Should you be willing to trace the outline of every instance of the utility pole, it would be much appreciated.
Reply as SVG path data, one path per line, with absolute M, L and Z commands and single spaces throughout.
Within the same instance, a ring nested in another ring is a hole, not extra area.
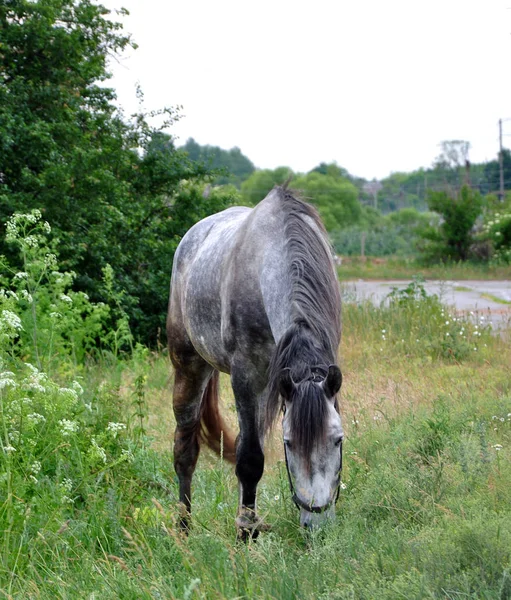
M 504 184 L 503 161 L 503 157 L 502 134 L 502 119 L 499 119 L 499 160 L 500 182 L 500 188 L 499 197 L 501 202 L 505 201 L 504 200 Z

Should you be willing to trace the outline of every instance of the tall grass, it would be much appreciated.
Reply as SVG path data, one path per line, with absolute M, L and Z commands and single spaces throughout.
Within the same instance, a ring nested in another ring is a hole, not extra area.
M 395 292 L 389 303 L 382 307 L 344 303 L 344 337 L 341 355 L 344 377 L 341 405 L 347 433 L 342 490 L 336 522 L 312 534 L 301 531 L 290 495 L 279 443 L 268 457 L 266 472 L 259 488 L 260 512 L 272 529 L 247 545 L 236 542 L 237 483 L 232 468 L 204 451 L 193 481 L 193 529 L 187 538 L 178 531 L 177 485 L 171 464 L 170 439 L 172 426 L 167 358 L 138 348 L 126 358 L 109 348 L 84 364 L 76 361 L 83 347 L 72 353 L 63 341 L 56 338 L 58 353 L 41 352 L 41 365 L 27 364 L 26 356 L 34 356 L 29 318 L 22 312 L 31 308 L 7 293 L 2 298 L 0 403 L 0 598 L 116 599 L 121 598 L 310 598 L 331 599 L 460 598 L 511 599 L 511 407 L 510 348 L 480 321 L 461 321 L 435 298 L 426 295 L 418 282 Z M 225 411 L 235 420 L 232 400 L 224 380 Z M 75 310 L 68 301 L 61 310 Z

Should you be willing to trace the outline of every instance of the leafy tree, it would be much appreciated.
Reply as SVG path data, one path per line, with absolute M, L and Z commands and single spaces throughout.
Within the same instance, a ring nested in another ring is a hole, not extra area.
M 264 198 L 275 185 L 281 185 L 292 175 L 292 171 L 287 167 L 279 167 L 274 170 L 267 169 L 254 171 L 241 185 L 241 189 L 242 199 L 244 203 L 250 206 L 254 206 Z
M 12 0 L 0 5 L 0 219 L 3 224 L 13 212 L 40 208 L 58 238 L 61 263 L 64 269 L 76 272 L 75 288 L 86 292 L 94 300 L 106 299 L 101 282 L 103 268 L 108 264 L 112 266 L 118 288 L 122 291 L 122 309 L 128 312 L 132 326 L 140 339 L 153 341 L 164 322 L 173 249 L 184 232 L 198 219 L 227 205 L 233 195 L 202 197 L 202 191 L 182 184 L 199 180 L 208 174 L 207 168 L 190 160 L 184 151 L 177 150 L 171 137 L 152 127 L 143 113 L 128 121 L 114 105 L 115 93 L 103 84 L 108 79 L 107 56 L 121 51 L 132 43 L 129 36 L 122 34 L 120 25 L 109 20 L 107 9 L 90 0 Z M 166 118 L 161 128 L 169 126 L 179 115 L 173 108 L 165 108 L 158 112 Z M 16 259 L 7 245 L 0 241 L 0 250 L 14 265 Z
M 215 146 L 201 146 L 191 137 L 182 148 L 188 155 L 191 160 L 195 162 L 199 162 L 212 169 L 221 173 L 213 183 L 221 185 L 231 183 L 239 187 L 242 181 L 248 177 L 254 172 L 255 168 L 252 162 L 236 147 L 229 150 L 225 150 Z
M 305 175 L 301 175 L 292 180 L 291 186 L 303 192 L 304 196 L 317 206 L 326 228 L 330 231 L 343 228 L 356 223 L 362 219 L 363 210 L 358 198 L 358 190 L 350 181 L 342 177 L 329 176 L 316 171 L 312 171 Z
M 450 194 L 446 191 L 431 191 L 428 198 L 429 209 L 441 215 L 442 221 L 438 227 L 430 226 L 423 227 L 420 233 L 422 240 L 421 249 L 425 258 L 431 261 L 445 261 L 449 260 L 458 261 L 466 261 L 470 256 L 470 248 L 474 241 L 473 231 L 476 221 L 482 210 L 482 198 L 479 192 L 472 189 L 465 184 L 457 194 Z

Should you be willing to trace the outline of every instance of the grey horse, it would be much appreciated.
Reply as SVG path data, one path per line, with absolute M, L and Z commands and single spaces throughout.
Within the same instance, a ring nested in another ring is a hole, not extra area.
M 256 490 L 264 468 L 264 437 L 279 415 L 283 413 L 284 450 L 293 500 L 300 510 L 300 523 L 305 527 L 314 527 L 333 516 L 340 484 L 343 432 L 337 399 L 342 380 L 341 371 L 336 364 L 341 332 L 341 299 L 332 252 L 324 227 L 316 210 L 285 187 L 275 187 L 255 208 L 233 207 L 204 219 L 191 228 L 183 238 L 174 256 L 167 326 L 170 356 L 175 370 L 173 405 L 177 425 L 174 442 L 174 463 L 179 482 L 182 527 L 187 531 L 191 509 L 191 483 L 199 452 L 201 440 L 235 464 L 239 485 L 239 506 L 236 524 L 241 538 L 256 537 L 262 525 L 257 513 Z M 235 443 L 218 410 L 218 375 L 220 371 L 230 375 L 240 429 Z

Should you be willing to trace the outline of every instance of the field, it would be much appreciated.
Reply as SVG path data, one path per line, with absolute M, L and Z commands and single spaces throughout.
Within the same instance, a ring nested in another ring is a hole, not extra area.
M 1 400 L 2 454 L 0 524 L 0 598 L 113 598 L 316 598 L 326 599 L 466 598 L 511 599 L 511 351 L 508 343 L 488 330 L 482 318 L 475 325 L 458 319 L 432 297 L 421 297 L 419 286 L 414 294 L 397 293 L 388 307 L 345 305 L 343 315 L 344 335 L 340 360 L 344 375 L 341 406 L 346 432 L 343 490 L 337 506 L 337 520 L 313 535 L 298 528 L 298 512 L 291 502 L 279 438 L 269 443 L 266 470 L 259 489 L 259 509 L 272 530 L 247 545 L 236 542 L 234 523 L 237 505 L 236 480 L 230 465 L 204 451 L 194 478 L 193 528 L 187 539 L 177 529 L 176 483 L 171 464 L 171 374 L 165 352 L 153 354 L 138 346 L 129 358 L 105 354 L 93 363 L 63 367 L 49 376 L 34 367 L 2 373 Z M 222 379 L 223 410 L 234 427 L 236 420 L 227 378 Z
M 382 258 L 367 257 L 365 258 L 343 257 L 339 271 L 342 280 L 357 279 L 410 279 L 414 276 L 419 275 L 425 279 L 448 280 L 474 280 L 509 279 L 511 275 L 511 267 L 504 265 L 497 266 L 486 263 L 452 263 L 424 266 L 416 260 L 396 257 Z

